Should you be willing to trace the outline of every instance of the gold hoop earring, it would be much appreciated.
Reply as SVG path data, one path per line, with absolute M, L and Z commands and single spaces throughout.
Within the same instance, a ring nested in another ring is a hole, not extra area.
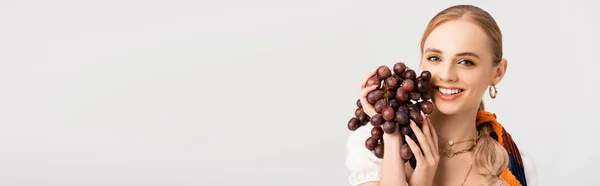
M 495 99 L 497 95 L 498 92 L 496 87 L 493 83 L 489 88 L 488 91 L 489 89 L 489 94 L 492 99 Z M 492 88 L 494 89 L 493 92 L 494 92 L 492 95 Z

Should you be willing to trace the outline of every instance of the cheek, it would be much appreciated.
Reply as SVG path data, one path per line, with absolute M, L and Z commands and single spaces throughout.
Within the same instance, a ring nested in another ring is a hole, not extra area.
M 422 62 L 420 70 L 422 70 L 419 72 L 428 71 L 431 73 L 431 79 L 430 83 L 433 84 L 437 83 L 438 79 L 439 79 L 438 76 L 440 74 L 440 70 L 444 70 L 442 69 L 444 68 L 439 65 L 432 64 L 431 62 L 427 61 L 426 62 Z
M 489 84 L 488 82 L 490 81 L 488 77 L 483 74 L 477 73 L 470 73 L 469 75 L 463 76 L 463 82 L 469 85 L 469 88 L 473 90 L 471 91 L 477 94 L 477 96 L 485 91 L 487 87 Z
M 432 74 L 433 77 L 436 73 L 435 72 L 434 74 L 435 70 L 432 65 L 430 65 L 428 61 L 422 61 L 420 64 L 419 68 L 420 72 L 426 71 L 430 71 Z

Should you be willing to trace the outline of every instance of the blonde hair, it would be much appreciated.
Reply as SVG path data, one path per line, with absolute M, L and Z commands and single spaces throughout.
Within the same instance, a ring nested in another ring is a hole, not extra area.
M 421 42 L 421 54 L 423 51 L 424 43 L 431 32 L 438 26 L 448 21 L 455 20 L 464 20 L 469 21 L 479 26 L 485 32 L 489 39 L 492 53 L 492 61 L 495 67 L 499 64 L 503 57 L 502 46 L 502 34 L 497 24 L 492 16 L 484 10 L 478 7 L 471 5 L 456 5 L 443 10 L 433 17 L 429 23 L 423 35 Z M 481 174 L 485 175 L 488 179 L 488 185 L 507 184 L 499 176 L 508 166 L 509 159 L 508 154 L 502 145 L 491 137 L 492 128 L 490 124 L 483 124 L 478 127 L 481 137 L 474 149 L 474 168 Z M 484 110 L 483 102 L 480 102 L 478 110 Z

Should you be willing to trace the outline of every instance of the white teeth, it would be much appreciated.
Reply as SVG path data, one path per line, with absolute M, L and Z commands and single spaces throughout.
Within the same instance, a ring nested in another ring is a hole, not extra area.
M 463 90 L 457 89 L 453 89 L 439 88 L 439 91 L 444 94 L 451 95 L 456 94 L 461 92 Z

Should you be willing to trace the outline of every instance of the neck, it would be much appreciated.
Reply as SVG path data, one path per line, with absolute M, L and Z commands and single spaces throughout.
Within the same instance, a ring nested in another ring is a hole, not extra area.
M 436 111 L 429 116 L 432 124 L 437 134 L 441 137 L 446 140 L 452 140 L 456 141 L 465 140 L 476 137 L 477 128 L 476 127 L 476 118 L 477 110 L 473 110 L 471 111 L 463 112 L 459 114 L 449 115 L 444 114 Z M 444 143 L 440 138 L 439 142 Z

